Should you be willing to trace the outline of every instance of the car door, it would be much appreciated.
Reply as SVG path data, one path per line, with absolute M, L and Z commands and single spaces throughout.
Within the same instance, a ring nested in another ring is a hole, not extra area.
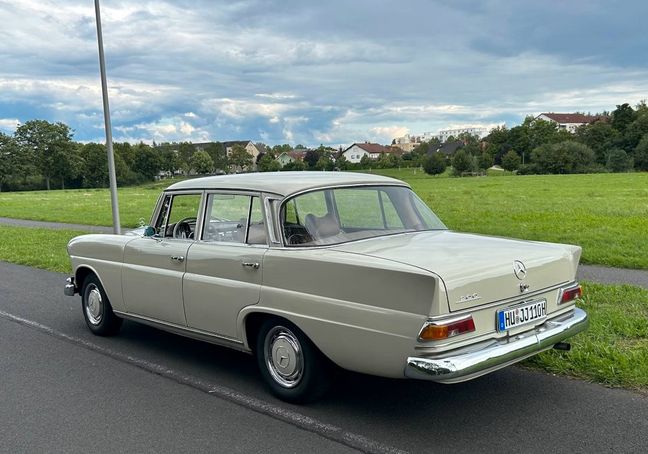
M 124 264 L 122 270 L 122 290 L 127 311 L 132 314 L 181 326 L 187 326 L 183 308 L 182 279 L 185 272 L 188 249 L 194 242 L 194 237 L 198 228 L 199 214 L 201 212 L 202 192 L 166 193 L 160 202 L 161 206 L 153 226 L 157 232 L 154 236 L 137 238 L 129 242 L 124 248 Z
M 200 240 L 195 242 L 189 249 L 186 272 L 183 282 L 184 306 L 188 327 L 215 334 L 230 339 L 237 339 L 237 316 L 244 307 L 258 303 L 262 279 L 263 257 L 267 250 L 266 229 L 259 195 L 221 191 L 207 194 L 203 230 Z

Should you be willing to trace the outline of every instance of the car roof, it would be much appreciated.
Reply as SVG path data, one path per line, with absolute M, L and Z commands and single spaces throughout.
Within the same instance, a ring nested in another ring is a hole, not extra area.
M 247 173 L 205 177 L 185 180 L 174 184 L 168 187 L 166 191 L 177 190 L 208 190 L 213 189 L 236 190 L 248 190 L 271 193 L 286 196 L 308 190 L 334 186 L 361 185 L 399 185 L 409 187 L 406 183 L 396 179 L 372 174 L 348 172 L 288 171 L 281 172 Z

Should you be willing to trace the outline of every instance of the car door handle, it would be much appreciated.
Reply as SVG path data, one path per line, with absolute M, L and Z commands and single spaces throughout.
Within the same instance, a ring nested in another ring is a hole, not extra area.
M 246 268 L 258 269 L 260 266 L 261 265 L 257 262 L 242 262 L 242 266 Z
M 183 262 L 185 258 L 184 256 L 172 256 L 171 259 L 172 261 Z

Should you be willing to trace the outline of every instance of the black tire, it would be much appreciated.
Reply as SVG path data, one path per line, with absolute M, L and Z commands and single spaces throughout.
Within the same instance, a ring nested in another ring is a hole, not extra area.
M 81 292 L 82 302 L 82 312 L 87 325 L 91 332 L 96 335 L 103 336 L 111 336 L 116 334 L 119 330 L 122 324 L 123 320 L 115 315 L 108 298 L 97 276 L 93 274 L 89 274 L 84 280 Z
M 281 400 L 293 403 L 302 403 L 315 401 L 324 395 L 331 385 L 331 372 L 332 364 L 317 348 L 303 332 L 293 324 L 285 320 L 277 318 L 269 318 L 262 323 L 256 338 L 256 348 L 255 353 L 260 373 L 272 393 Z M 285 368 L 279 361 L 286 360 Z M 275 358 L 273 362 L 273 351 Z

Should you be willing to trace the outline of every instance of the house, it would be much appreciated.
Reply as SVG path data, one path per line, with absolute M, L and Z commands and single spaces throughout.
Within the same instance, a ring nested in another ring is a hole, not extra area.
M 364 156 L 367 156 L 371 159 L 378 159 L 383 154 L 402 154 L 403 151 L 395 147 L 389 147 L 374 143 L 365 142 L 363 143 L 355 143 L 346 149 L 342 154 L 349 163 L 359 163 Z
M 295 149 L 289 152 L 283 152 L 276 157 L 275 160 L 280 163 L 282 167 L 290 163 L 298 161 L 303 161 L 308 149 Z
M 465 146 L 462 141 L 454 141 L 450 142 L 445 142 L 440 145 L 436 150 L 429 150 L 427 154 L 431 155 L 434 153 L 441 153 L 449 157 L 454 155 L 457 151 Z
M 565 129 L 573 134 L 580 125 L 588 124 L 601 119 L 601 116 L 581 114 L 582 113 L 541 113 L 534 119 L 538 120 L 538 119 L 551 122 L 558 124 L 559 129 Z

